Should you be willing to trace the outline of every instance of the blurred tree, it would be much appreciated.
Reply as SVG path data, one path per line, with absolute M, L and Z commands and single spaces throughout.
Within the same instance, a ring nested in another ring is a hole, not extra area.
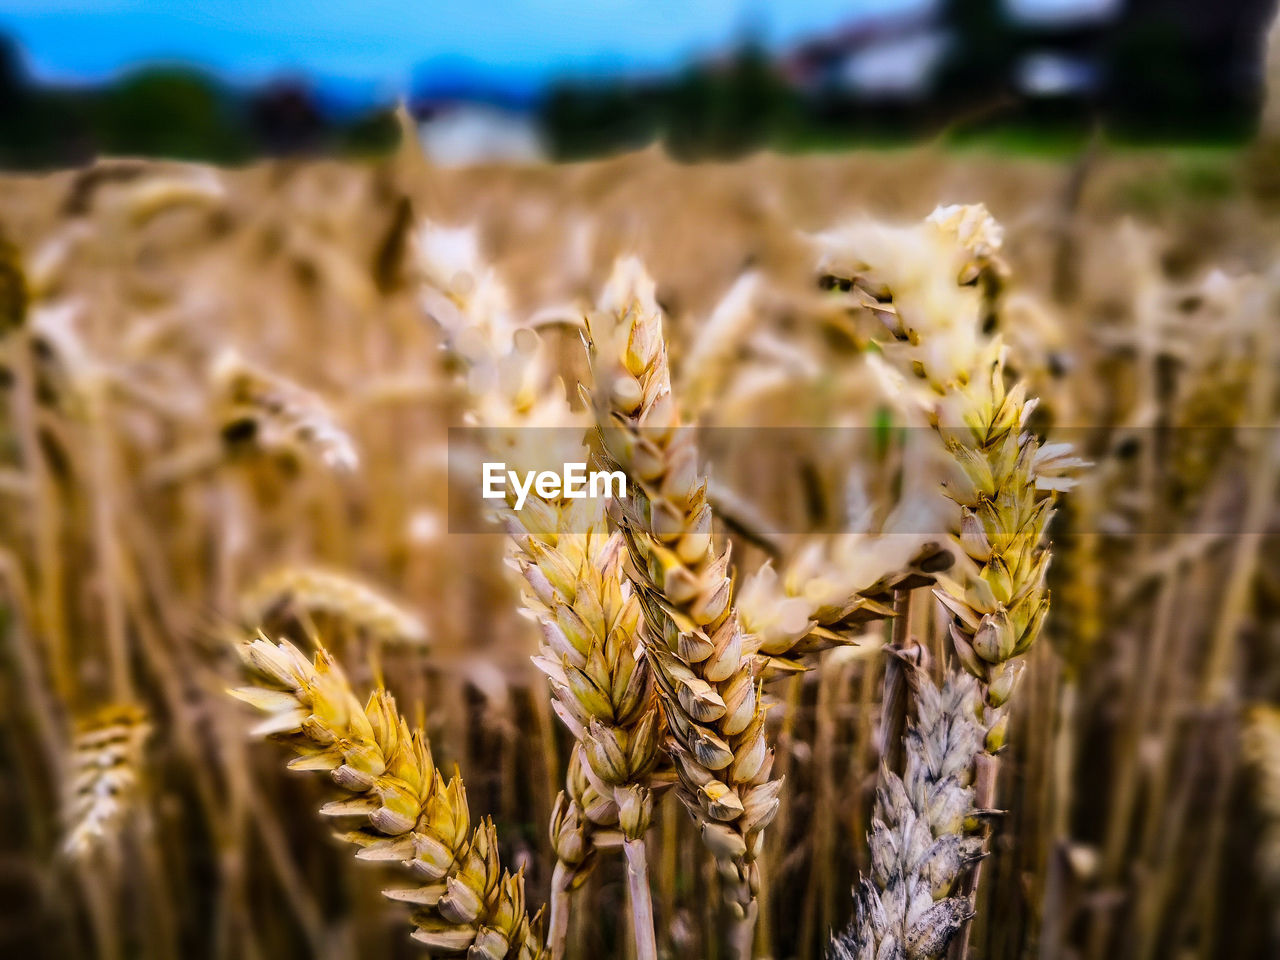
M 1109 79 L 1106 95 L 1109 125 L 1127 136 L 1149 139 L 1236 139 L 1248 133 L 1261 107 L 1265 26 L 1275 9 L 1275 0 L 1130 0 L 1110 38 Z
M 92 142 L 89 131 L 90 104 L 87 97 L 73 92 L 47 91 L 34 87 L 28 78 L 16 44 L 7 37 L 0 36 L 0 168 L 35 169 L 80 163 L 92 156 Z
M 1009 94 L 1020 45 L 1016 32 L 1005 9 L 1005 0 L 944 0 L 939 17 L 948 34 L 948 47 L 934 79 L 934 95 L 946 102 L 949 112 L 971 111 L 1002 99 Z
M 251 155 L 251 141 L 245 121 L 233 98 L 215 83 L 199 73 L 178 68 L 147 69 L 127 77 L 102 92 L 94 114 L 98 145 L 103 152 L 113 154 L 137 154 L 178 159 L 204 159 L 219 162 L 240 162 Z
M 401 133 L 393 110 L 388 108 L 369 112 L 341 129 L 337 137 L 337 148 L 341 153 L 362 156 L 386 154 L 392 151 L 399 145 Z
M 575 83 L 563 83 L 553 88 L 542 105 L 541 119 L 554 155 L 557 159 L 577 159 L 615 150 L 640 148 L 652 140 L 657 132 L 658 107 L 654 94 L 642 87 L 615 81 L 592 86 Z
M 257 142 L 266 152 L 277 155 L 286 155 L 314 151 L 321 147 L 329 130 L 329 126 L 307 87 L 295 80 L 273 83 L 251 95 L 248 102 L 248 115 L 250 129 Z
M 675 156 L 692 159 L 704 156 L 731 157 L 761 146 L 774 138 L 797 108 L 795 98 L 762 48 L 747 44 L 725 64 L 717 68 L 689 70 L 673 85 L 665 99 L 663 126 L 669 148 Z

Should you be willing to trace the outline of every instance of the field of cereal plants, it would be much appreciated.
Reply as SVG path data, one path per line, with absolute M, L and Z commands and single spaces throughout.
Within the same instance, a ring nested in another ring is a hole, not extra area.
M 618 957 L 623 958 L 1057 958 L 1273 956 L 1280 936 L 1280 549 L 1277 532 L 1280 251 L 1273 159 L 1263 152 L 1091 153 L 1070 162 L 918 150 L 681 166 L 654 151 L 577 165 L 437 170 L 408 146 L 377 163 L 274 162 L 233 170 L 120 159 L 54 175 L 0 178 L 0 574 L 2 662 L 0 941 L 8 956 L 130 958 Z M 575 499 L 541 485 L 516 505 L 478 497 L 473 463 L 498 455 L 509 467 L 577 460 L 626 474 L 622 497 Z

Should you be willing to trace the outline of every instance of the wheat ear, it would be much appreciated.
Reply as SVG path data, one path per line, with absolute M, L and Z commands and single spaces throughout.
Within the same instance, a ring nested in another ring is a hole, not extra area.
M 115 836 L 139 788 L 143 748 L 152 728 L 145 713 L 139 706 L 123 704 L 107 706 L 78 723 L 72 744 L 70 788 L 65 803 L 66 833 L 62 849 L 72 858 L 83 858 Z
M 648 875 L 638 868 L 645 863 L 644 838 L 651 824 L 655 790 L 664 783 L 657 773 L 663 729 L 650 668 L 638 654 L 642 618 L 639 602 L 623 572 L 623 539 L 608 530 L 600 502 L 531 498 L 522 511 L 508 513 L 507 520 L 515 550 L 514 562 L 525 582 L 524 603 L 542 627 L 541 652 L 533 661 L 550 678 L 553 709 L 576 738 L 564 792 L 558 795 L 550 829 L 557 860 L 554 894 L 565 894 L 579 886 L 594 863 L 599 835 L 621 832 L 628 863 L 629 893 L 640 960 L 657 958 Z M 564 947 L 565 906 L 553 900 L 551 948 L 558 956 Z
M 758 652 L 767 670 L 782 673 L 802 671 L 816 652 L 855 642 L 870 623 L 894 617 L 894 594 L 932 583 L 934 573 L 949 566 L 953 558 L 928 535 L 899 533 L 878 534 L 851 532 L 822 542 L 814 540 L 800 550 L 780 573 L 767 563 L 747 577 L 738 596 L 737 606 L 744 629 L 757 639 Z
M 305 566 L 285 566 L 271 571 L 259 579 L 240 597 L 241 615 L 251 626 L 261 625 L 288 610 L 311 614 L 318 613 L 339 618 L 381 642 L 419 646 L 429 642 L 426 627 L 419 617 L 400 603 L 363 581 L 337 571 Z
M 302 452 L 316 458 L 327 467 L 347 471 L 355 470 L 359 461 L 356 449 L 350 437 L 320 397 L 311 391 L 279 375 L 250 363 L 230 349 L 221 353 L 213 362 L 211 378 L 218 387 L 222 421 L 221 431 L 224 443 L 230 448 L 248 444 L 267 451 Z
M 872 869 L 855 890 L 855 918 L 846 930 L 832 939 L 828 955 L 833 960 L 931 960 L 941 955 L 973 910 L 968 897 L 952 895 L 964 864 L 981 855 L 982 839 L 966 835 L 965 824 L 973 809 L 972 771 L 975 757 L 982 750 L 983 732 L 976 715 L 980 702 L 978 684 L 963 672 L 949 675 L 941 691 L 921 672 L 915 685 L 917 717 L 904 736 L 905 770 L 901 776 L 882 767 L 870 835 Z
M 622 538 L 606 531 L 601 514 L 599 525 L 588 533 L 565 532 L 551 537 L 513 526 L 517 565 L 526 581 L 525 604 L 542 625 L 542 650 L 534 662 L 551 680 L 553 707 L 577 740 L 565 792 L 558 797 L 550 831 L 558 860 L 558 878 L 571 889 L 579 884 L 594 861 L 595 833 L 620 829 L 629 865 L 629 888 L 640 960 L 657 957 L 648 879 L 632 867 L 644 861 L 644 838 L 651 823 L 663 731 L 649 664 L 636 653 L 642 621 L 639 603 L 622 574 Z M 561 525 L 574 529 L 571 510 L 564 510 Z M 561 942 L 553 935 L 553 950 Z
M 553 708 L 575 737 L 565 788 L 556 799 L 549 832 L 557 858 L 553 879 L 549 945 L 554 958 L 564 954 L 569 893 L 582 884 L 596 860 L 597 840 L 621 832 L 628 865 L 629 892 L 639 960 L 656 960 L 656 945 L 644 845 L 654 806 L 655 772 L 661 756 L 662 725 L 649 666 L 637 653 L 642 620 L 639 603 L 622 569 L 622 537 L 610 532 L 603 504 L 596 499 L 546 498 L 533 493 L 521 511 L 503 511 L 513 548 L 512 562 L 523 578 L 522 602 L 542 628 L 540 652 L 533 662 L 550 678 Z M 551 365 L 542 342 L 511 318 L 499 278 L 482 264 L 474 231 L 444 230 L 427 224 L 419 232 L 419 255 L 426 305 L 446 336 L 446 346 L 466 375 L 472 418 L 485 427 L 575 423 L 549 372 Z M 526 437 L 515 436 L 502 451 L 508 461 L 532 452 Z M 588 461 L 588 452 L 579 441 L 564 453 L 566 461 Z
M 956 567 L 939 576 L 935 594 L 950 615 L 949 631 L 959 662 L 981 682 L 984 749 L 976 761 L 976 803 L 982 809 L 993 807 L 998 766 L 996 755 L 1006 741 L 1009 702 L 1025 665 L 1022 658 L 1038 636 L 1050 603 L 1045 584 L 1050 552 L 1043 538 L 1057 492 L 1073 484 L 1063 473 L 1079 465 L 1066 444 L 1043 444 L 1025 428 L 1036 401 L 1027 399 L 1024 382 L 1005 389 L 1005 351 L 999 340 L 982 332 L 994 306 L 994 286 L 981 279 L 994 273 L 1003 233 L 981 206 L 940 208 L 916 228 L 897 229 L 867 224 L 828 238 L 828 270 L 844 277 L 894 336 L 882 346 L 887 359 L 902 371 L 901 390 L 917 390 L 929 418 L 958 469 L 945 489 L 959 509 L 952 531 L 958 549 Z M 968 928 L 957 942 L 960 957 L 967 951 Z M 977 866 L 967 882 L 976 889 Z
M 765 738 L 765 716 L 753 668 L 756 650 L 740 624 L 733 605 L 728 550 L 718 551 L 711 536 L 711 511 L 692 436 L 682 427 L 671 390 L 661 316 L 654 300 L 653 285 L 637 261 L 624 259 L 616 266 L 599 311 L 589 322 L 591 362 L 604 452 L 628 474 L 627 497 L 618 504 L 618 516 L 631 559 L 628 568 L 644 611 L 644 649 L 654 673 L 670 732 L 669 746 L 679 779 L 679 793 L 719 863 L 730 904 L 749 923 L 759 883 L 757 863 L 764 828 L 776 814 L 781 781 L 769 779 L 774 755 Z
M 376 690 L 362 708 L 337 662 L 322 648 L 311 661 L 288 642 L 273 643 L 261 635 L 238 646 L 255 684 L 231 692 L 269 715 L 253 732 L 282 739 L 298 755 L 289 764 L 290 769 L 328 772 L 345 796 L 320 808 L 323 816 L 363 819 L 363 825 L 342 836 L 360 847 L 356 857 L 369 861 L 400 861 L 419 882 L 414 886 L 383 891 L 386 897 L 415 905 L 413 936 L 435 954 L 466 953 L 472 958 L 535 960 L 543 956 L 540 913 L 531 920 L 526 913 L 523 871 L 512 874 L 501 867 L 493 821 L 485 820 L 472 832 L 463 783 L 456 774 L 448 783 L 435 765 L 425 733 L 410 728 L 386 690 Z

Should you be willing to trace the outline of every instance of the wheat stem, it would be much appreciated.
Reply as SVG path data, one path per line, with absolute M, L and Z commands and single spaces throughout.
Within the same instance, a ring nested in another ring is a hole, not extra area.
M 558 858 L 552 874 L 549 908 L 548 941 L 547 945 L 551 960 L 563 960 L 566 950 L 570 913 L 570 886 L 573 878 L 574 868 L 562 859 Z
M 902 659 L 910 640 L 911 591 L 900 589 L 894 592 L 894 616 L 889 647 L 886 651 L 881 720 L 881 752 L 886 768 L 896 773 L 901 771 L 903 756 L 902 738 L 909 710 L 905 666 Z
M 996 790 L 999 774 L 1000 760 L 998 756 L 985 752 L 979 754 L 974 760 L 975 771 L 973 801 L 975 808 L 980 811 L 990 811 L 994 807 Z M 983 861 L 979 858 L 961 881 L 960 895 L 972 904 L 980 883 Z M 949 956 L 961 960 L 968 958 L 973 922 L 963 924 L 956 939 L 951 945 Z M 979 834 L 984 848 L 990 833 L 989 823 L 983 821 Z
M 623 846 L 627 867 L 628 890 L 632 915 L 637 960 L 657 960 L 657 948 L 645 842 L 643 838 L 628 839 L 624 841 Z
M 1254 707 L 1246 716 L 1242 733 L 1244 758 L 1255 772 L 1256 804 L 1262 820 L 1262 831 L 1257 848 L 1257 864 L 1266 892 L 1273 904 L 1272 935 L 1280 946 L 1280 704 Z
M 742 916 L 735 916 L 732 920 L 729 942 L 734 956 L 739 960 L 751 960 L 754 953 L 754 943 L 759 907 L 758 900 L 753 900 L 747 907 Z

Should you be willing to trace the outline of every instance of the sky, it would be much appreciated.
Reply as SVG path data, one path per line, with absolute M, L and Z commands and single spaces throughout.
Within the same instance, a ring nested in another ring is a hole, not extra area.
M 423 62 L 469 62 L 484 72 L 536 80 L 567 71 L 664 69 L 694 54 L 720 50 L 751 31 L 770 45 L 780 45 L 854 19 L 883 12 L 926 8 L 931 0 L 811 0 L 771 3 L 761 0 L 304 0 L 0 0 L 0 30 L 16 38 L 34 75 L 46 80 L 96 82 L 141 62 L 178 61 L 207 68 L 230 79 L 253 82 L 286 72 L 301 72 L 402 87 Z
M 283 75 L 301 74 L 365 86 L 372 95 L 393 95 L 411 88 L 414 77 L 461 74 L 511 86 L 535 86 L 559 74 L 665 70 L 695 56 L 718 52 L 749 35 L 775 49 L 861 18 L 927 10 L 935 0 L 153 0 L 151 0 L 0 0 L 0 32 L 15 38 L 32 74 L 46 82 L 96 83 L 143 63 L 178 62 L 207 69 L 233 82 L 254 83 Z M 1113 5 L 1117 0 L 1008 0 L 1014 9 L 1037 14 Z

